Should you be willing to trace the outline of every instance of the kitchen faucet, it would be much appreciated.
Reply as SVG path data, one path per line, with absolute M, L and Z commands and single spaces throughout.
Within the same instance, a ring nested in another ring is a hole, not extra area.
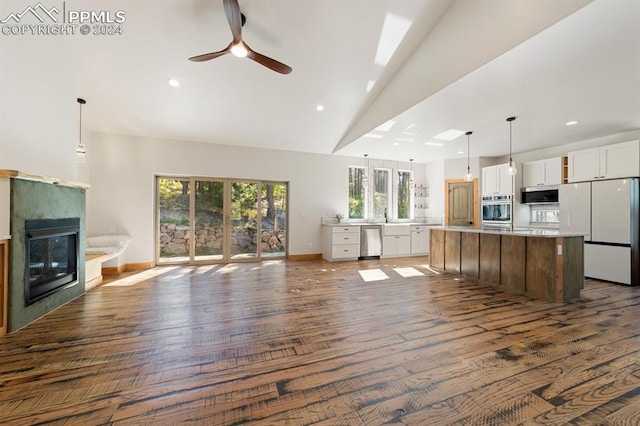
M 385 207 L 384 212 L 385 223 L 388 223 L 388 219 L 387 208 L 386 209 Z

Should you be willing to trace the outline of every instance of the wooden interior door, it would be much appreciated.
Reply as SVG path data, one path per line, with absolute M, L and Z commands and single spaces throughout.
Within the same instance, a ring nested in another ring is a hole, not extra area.
M 478 182 L 475 178 L 472 182 L 467 182 L 463 180 L 447 180 L 445 183 L 445 226 L 479 226 L 478 193 Z

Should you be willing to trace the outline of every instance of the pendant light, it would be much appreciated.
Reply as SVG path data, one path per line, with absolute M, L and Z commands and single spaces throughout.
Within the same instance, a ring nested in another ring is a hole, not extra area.
M 509 166 L 507 170 L 507 174 L 512 175 L 516 175 L 517 173 L 517 169 L 512 159 L 512 122 L 517 118 L 515 117 L 510 117 L 505 120 L 510 123 L 509 124 Z
M 85 147 L 82 142 L 82 105 L 86 104 L 85 100 L 81 98 L 76 98 L 79 105 L 79 142 L 76 148 L 76 159 L 78 163 L 84 163 L 85 161 L 86 151 Z
M 470 136 L 473 132 L 468 130 L 465 134 L 467 135 L 467 172 L 464 176 L 464 181 L 469 182 L 473 181 L 473 177 L 470 171 Z
M 413 163 L 414 159 L 413 158 L 409 160 L 410 162 L 410 167 L 411 171 L 410 172 L 410 176 L 409 185 L 411 189 L 413 189 L 415 185 L 414 179 L 413 176 Z
M 364 175 L 362 179 L 362 185 L 366 187 L 368 184 L 368 171 L 369 167 L 368 154 L 364 154 L 365 162 L 365 166 Z

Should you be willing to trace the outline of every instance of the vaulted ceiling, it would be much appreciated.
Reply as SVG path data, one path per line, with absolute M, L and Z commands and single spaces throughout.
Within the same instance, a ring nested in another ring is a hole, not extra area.
M 254 50 L 292 66 L 292 74 L 280 75 L 250 60 L 227 55 L 201 64 L 186 60 L 191 56 L 223 49 L 232 39 L 221 0 L 92 1 L 91 8 L 127 12 L 121 35 L 94 35 L 59 38 L 52 43 L 66 43 L 77 64 L 77 93 L 88 100 L 84 114 L 86 126 L 93 131 L 150 137 L 355 156 L 368 153 L 370 157 L 425 162 L 440 158 L 456 158 L 466 147 L 465 136 L 446 143 L 433 137 L 446 129 L 473 130 L 471 156 L 503 156 L 508 148 L 508 129 L 505 118 L 514 114 L 514 152 L 521 152 L 640 128 L 640 3 L 636 0 L 339 0 L 238 0 L 247 20 L 242 30 L 244 39 Z M 390 59 L 376 63 L 378 44 L 391 45 Z M 86 2 L 68 0 L 67 7 L 87 8 Z M 23 54 L 36 54 L 38 44 L 28 43 Z M 170 77 L 180 81 L 178 89 L 166 84 Z M 564 126 L 571 119 L 579 122 L 573 127 Z M 392 36 L 383 35 L 386 22 Z M 392 39 L 402 37 L 396 48 Z

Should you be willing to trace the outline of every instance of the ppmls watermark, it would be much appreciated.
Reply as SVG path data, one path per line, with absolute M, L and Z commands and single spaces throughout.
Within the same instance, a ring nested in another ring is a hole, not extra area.
M 77 34 L 86 35 L 122 35 L 124 30 L 123 25 L 126 21 L 126 12 L 122 10 L 113 11 L 107 10 L 67 10 L 65 0 L 59 6 L 48 7 L 39 2 L 35 5 L 29 5 L 23 11 L 10 13 L 0 21 L 0 34 L 7 36 L 16 35 L 73 35 Z

